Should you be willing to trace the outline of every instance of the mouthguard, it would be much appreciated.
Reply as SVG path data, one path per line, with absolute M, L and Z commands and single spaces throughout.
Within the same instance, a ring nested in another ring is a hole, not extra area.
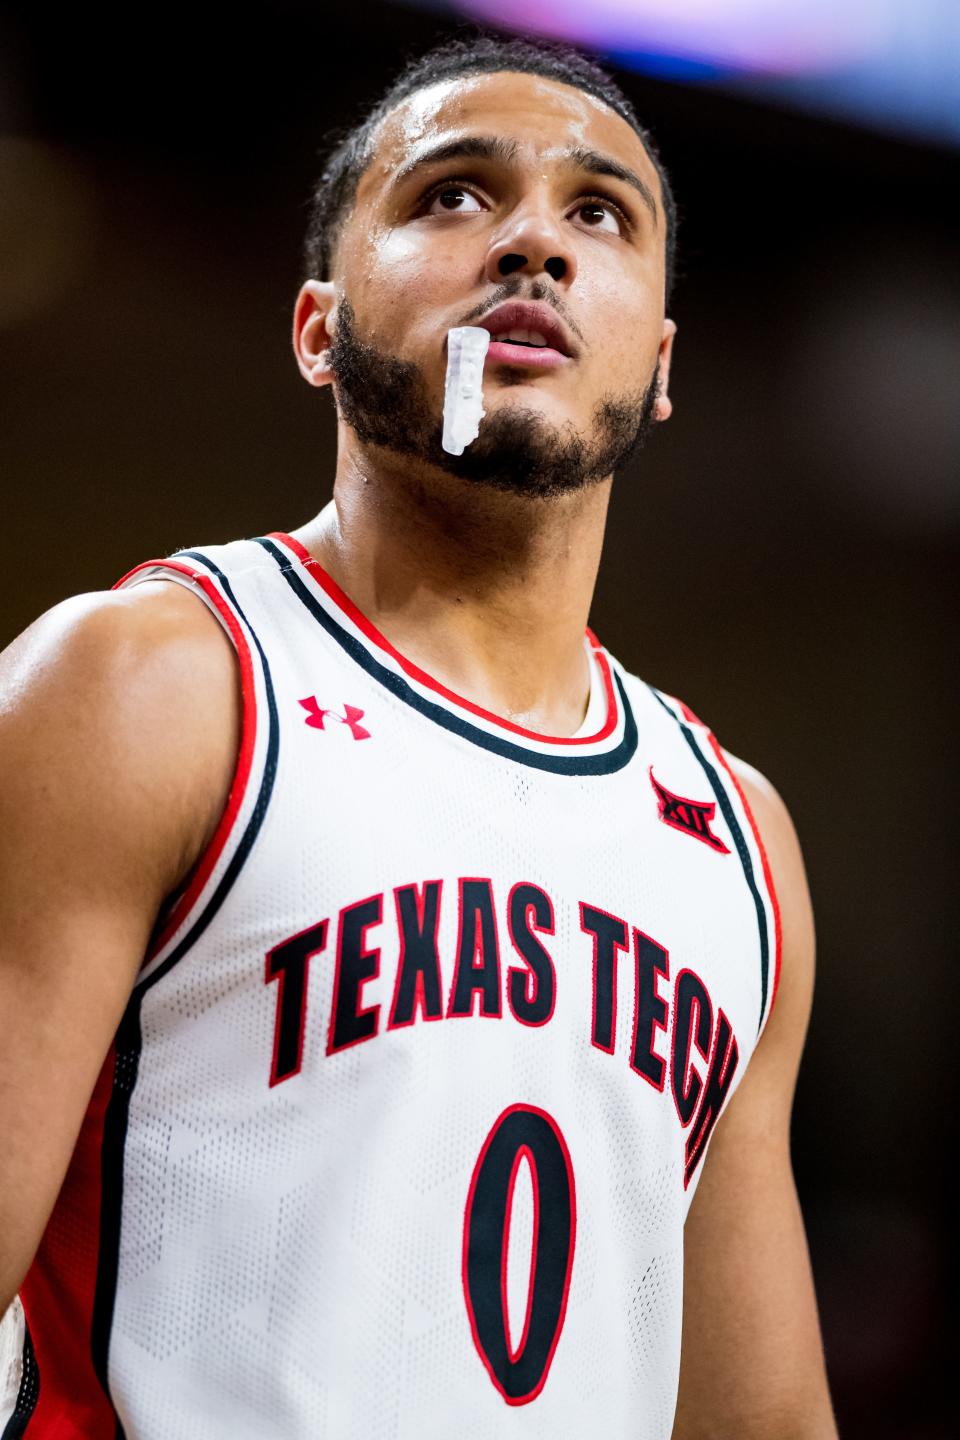
M 445 384 L 442 443 L 443 449 L 454 455 L 461 455 L 466 447 L 478 436 L 480 420 L 484 416 L 482 384 L 484 362 L 490 341 L 490 333 L 483 328 L 467 326 L 453 328 L 448 331 L 448 355 Z

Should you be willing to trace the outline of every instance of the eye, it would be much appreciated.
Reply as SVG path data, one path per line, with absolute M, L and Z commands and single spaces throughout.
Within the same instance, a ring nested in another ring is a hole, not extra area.
M 475 195 L 463 186 L 448 182 L 437 188 L 425 198 L 423 212 L 429 214 L 452 213 L 465 213 L 469 214 L 480 213 L 482 209 L 481 203 Z
M 607 233 L 622 234 L 627 227 L 626 217 L 619 207 L 607 200 L 599 198 L 590 198 L 579 203 L 574 213 L 587 227 Z

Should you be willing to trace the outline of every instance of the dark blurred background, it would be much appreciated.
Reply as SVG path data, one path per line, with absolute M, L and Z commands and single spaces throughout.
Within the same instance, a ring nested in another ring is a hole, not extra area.
M 794 1154 L 818 1286 L 831 1380 L 844 1440 L 932 1440 L 957 1433 L 951 1394 L 957 1332 L 948 1301 L 957 1280 L 944 1175 L 952 1140 L 955 819 L 948 774 L 957 721 L 947 664 L 960 514 L 957 249 L 947 219 L 958 193 L 958 152 L 945 141 L 831 119 L 663 72 L 617 74 L 659 144 L 682 208 L 672 420 L 615 484 L 612 518 L 592 624 L 628 667 L 689 702 L 728 747 L 766 771 L 791 807 L 806 852 L 819 932 L 818 992 L 796 1109 Z M 0 460 L 5 520 L 0 536 L 0 644 L 68 593 L 107 586 L 139 560 L 180 547 L 298 525 L 330 497 L 336 437 L 331 404 L 298 379 L 288 339 L 307 198 L 325 131 L 351 121 L 411 52 L 454 26 L 454 14 L 362 0 L 337 8 L 291 1 L 238 7 L 170 5 L 99 20 L 89 8 L 9 4 L 0 13 Z

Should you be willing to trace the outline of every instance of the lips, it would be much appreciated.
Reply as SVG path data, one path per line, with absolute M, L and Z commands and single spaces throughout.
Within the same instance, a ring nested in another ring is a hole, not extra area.
M 539 303 L 517 301 L 500 305 L 477 323 L 491 334 L 491 345 L 487 359 L 540 365 L 557 363 L 561 360 L 572 358 L 574 349 L 564 326 L 549 307 Z

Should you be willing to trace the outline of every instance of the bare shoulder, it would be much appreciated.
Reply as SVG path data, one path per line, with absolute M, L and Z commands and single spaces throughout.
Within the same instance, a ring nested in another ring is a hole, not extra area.
M 96 676 L 83 668 L 94 660 L 115 674 L 125 667 L 149 657 L 162 666 L 175 666 L 179 659 L 208 652 L 213 664 L 224 647 L 219 638 L 220 625 L 183 586 L 152 579 L 129 589 L 85 593 L 66 599 L 42 615 L 0 654 L 0 673 L 4 681 L 3 710 L 9 709 L 12 685 L 14 700 L 31 686 L 54 678 L 54 666 L 58 673 L 79 672 L 74 678 L 82 680 L 84 691 L 96 691 Z
M 70 597 L 45 612 L 0 654 L 5 678 L 19 665 L 41 663 L 45 668 L 53 661 L 67 666 L 74 659 L 97 652 L 100 659 L 108 659 L 114 653 L 119 660 L 130 658 L 138 645 L 143 651 L 173 642 L 165 660 L 175 659 L 178 651 L 199 646 L 220 649 L 213 639 L 221 628 L 184 586 L 159 580 L 147 580 L 131 588 L 86 593 Z
M 0 656 L 0 800 L 6 821 L 18 814 L 15 829 L 64 826 L 76 837 L 90 830 L 110 831 L 126 844 L 138 835 L 140 856 L 151 854 L 162 873 L 161 881 L 172 889 L 213 828 L 229 787 L 239 728 L 238 682 L 231 642 L 207 607 L 180 585 L 154 580 L 128 590 L 79 595 L 56 606 L 27 629 Z
M 775 879 L 782 883 L 777 885 L 778 894 L 783 885 L 787 890 L 786 898 L 789 905 L 793 890 L 799 885 L 806 895 L 805 871 L 799 840 L 792 819 L 785 803 L 771 782 L 757 769 L 745 761 L 725 752 L 727 761 L 747 799 L 762 839 Z

